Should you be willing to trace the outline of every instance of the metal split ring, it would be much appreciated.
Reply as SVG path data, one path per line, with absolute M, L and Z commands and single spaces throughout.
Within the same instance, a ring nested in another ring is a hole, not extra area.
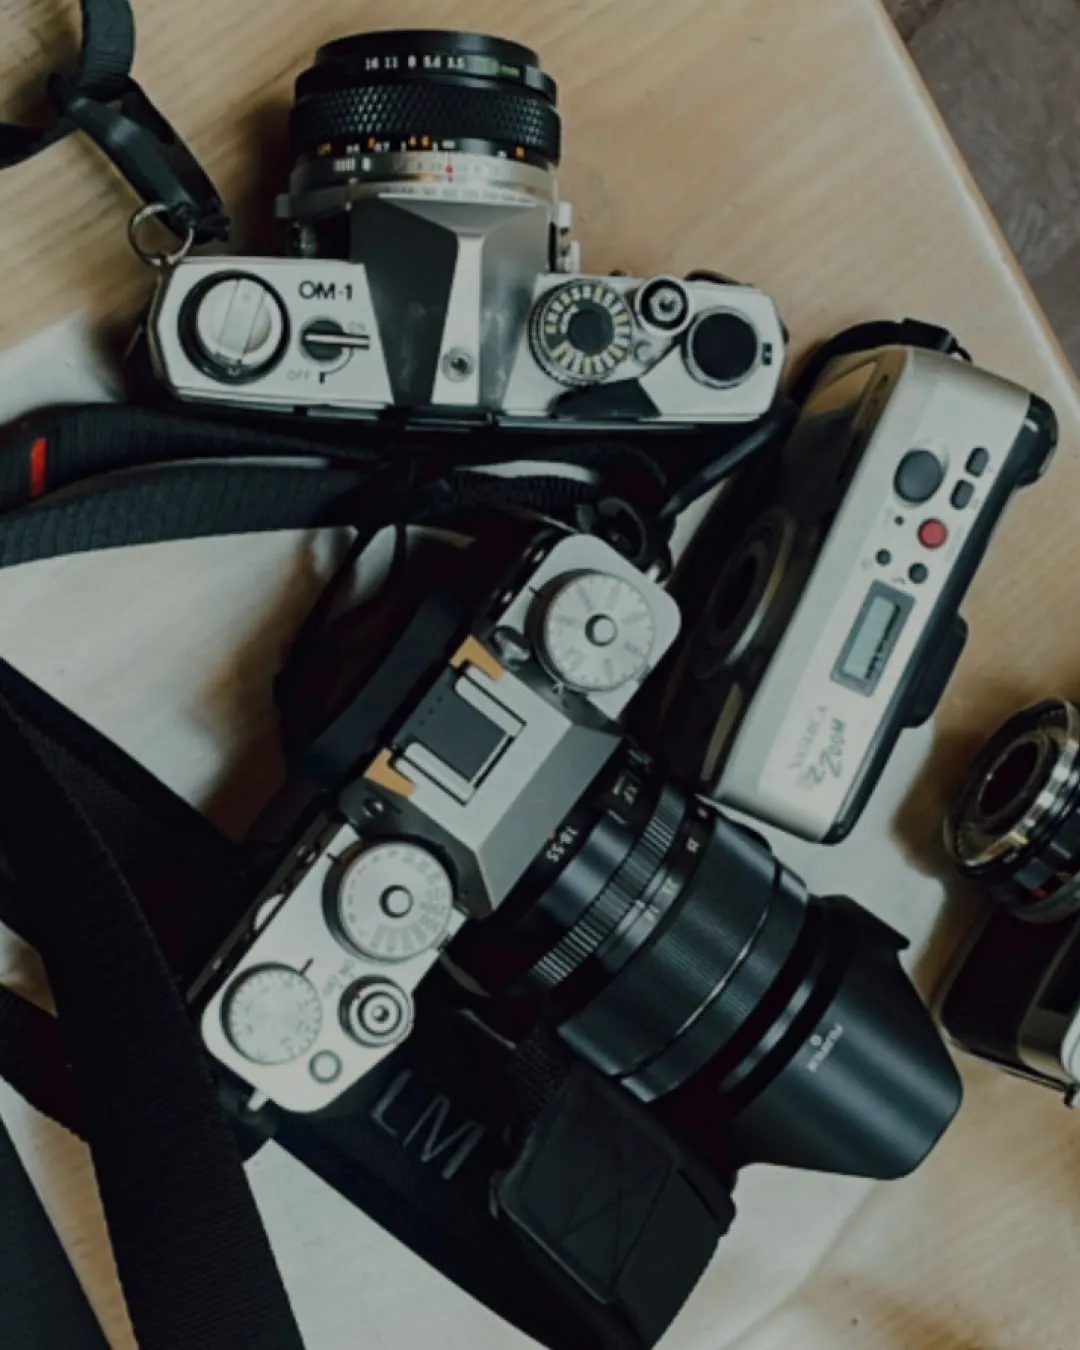
M 134 213 L 128 222 L 127 233 L 132 248 L 141 261 L 158 270 L 163 270 L 173 267 L 184 260 L 190 251 L 195 241 L 195 230 L 189 226 L 182 241 L 173 251 L 151 251 L 144 248 L 139 239 L 139 232 L 144 224 L 153 219 L 167 215 L 169 209 L 164 203 L 156 202 L 144 206 Z

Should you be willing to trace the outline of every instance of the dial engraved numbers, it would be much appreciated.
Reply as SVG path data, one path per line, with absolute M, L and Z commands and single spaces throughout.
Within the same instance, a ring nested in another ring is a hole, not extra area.
M 642 592 L 628 580 L 598 571 L 573 575 L 558 586 L 548 602 L 541 626 L 541 653 L 550 672 L 570 687 L 583 691 L 599 692 L 616 689 L 639 677 L 648 666 L 656 635 L 652 612 Z
M 374 960 L 391 963 L 405 961 L 430 949 L 442 939 L 452 913 L 454 897 L 452 881 L 444 865 L 427 849 L 408 841 L 393 841 L 369 847 L 348 864 L 338 884 L 335 900 L 335 928 L 349 947 Z
M 586 384 L 606 380 L 630 354 L 635 328 L 631 310 L 622 295 L 606 282 L 587 280 L 566 283 L 541 298 L 533 316 L 532 333 L 534 353 L 548 374 L 563 383 Z
M 268 1066 L 288 1063 L 306 1054 L 318 1039 L 322 1024 L 322 1006 L 316 989 L 302 973 L 282 965 L 267 965 L 248 972 L 240 978 L 223 1002 L 222 1020 L 227 1037 L 237 1051 L 251 1062 Z

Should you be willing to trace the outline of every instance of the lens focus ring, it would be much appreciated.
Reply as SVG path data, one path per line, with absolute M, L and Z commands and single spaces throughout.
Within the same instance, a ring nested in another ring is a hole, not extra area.
M 525 149 L 557 164 L 560 152 L 560 121 L 556 110 L 536 96 L 505 89 L 484 89 L 429 83 L 406 83 L 335 90 L 302 98 L 291 113 L 290 130 L 294 154 L 309 153 L 322 143 L 371 138 L 375 140 L 430 137 L 436 145 L 444 139 L 486 141 Z
M 597 951 L 632 907 L 638 902 L 663 863 L 674 842 L 685 813 L 685 798 L 673 789 L 665 786 L 649 821 L 631 852 L 582 917 L 529 971 L 528 979 L 544 988 L 554 988 L 578 969 L 582 963 Z

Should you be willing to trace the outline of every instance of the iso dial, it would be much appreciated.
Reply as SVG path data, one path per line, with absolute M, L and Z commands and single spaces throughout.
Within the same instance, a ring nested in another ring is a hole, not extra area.
M 656 635 L 652 611 L 643 593 L 627 579 L 599 571 L 583 571 L 559 581 L 546 598 L 540 624 L 539 649 L 544 665 L 557 680 L 581 692 L 607 692 L 639 678 L 649 665 Z

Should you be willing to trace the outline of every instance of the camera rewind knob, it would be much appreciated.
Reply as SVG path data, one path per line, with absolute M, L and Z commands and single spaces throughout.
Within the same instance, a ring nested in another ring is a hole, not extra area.
M 620 292 L 604 281 L 586 279 L 565 283 L 548 292 L 534 309 L 530 332 L 533 351 L 538 363 L 553 378 L 565 384 L 591 384 L 607 379 L 630 353 L 635 329 L 631 310 Z
M 185 303 L 181 322 L 199 364 L 207 374 L 224 382 L 241 382 L 256 378 L 272 368 L 283 351 L 287 336 L 287 321 L 281 301 L 271 288 L 256 277 L 234 273 L 216 276 L 194 291 Z

